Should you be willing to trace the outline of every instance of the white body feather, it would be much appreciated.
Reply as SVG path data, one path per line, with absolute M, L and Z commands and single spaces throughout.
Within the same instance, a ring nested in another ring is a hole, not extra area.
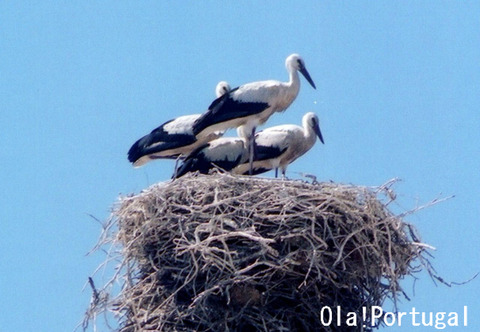
M 142 156 L 133 162 L 133 167 L 139 167 L 152 160 L 164 158 L 170 158 L 176 155 L 185 156 L 197 148 L 212 140 L 216 139 L 222 136 L 224 132 L 223 130 L 216 130 L 203 137 L 197 139 L 191 144 L 186 145 L 166 150 L 159 151 Z M 200 114 L 192 114 L 178 117 L 163 125 L 163 131 L 170 135 L 174 135 L 178 134 L 183 135 L 188 135 L 195 139 L 193 132 L 193 125 L 197 119 L 202 115 Z M 217 84 L 215 91 L 217 98 L 230 91 L 230 87 L 228 83 L 224 81 L 222 81 Z M 168 136 L 166 140 L 151 142 L 145 149 L 150 149 L 166 143 Z
M 203 154 L 211 161 L 214 162 L 220 160 L 236 161 L 239 157 L 243 162 L 247 157 L 247 152 L 244 139 L 240 138 L 232 137 L 222 137 L 209 142 L 209 147 L 202 150 Z
M 234 101 L 240 103 L 239 108 L 244 102 L 246 108 L 249 107 L 248 103 L 264 103 L 268 105 L 263 111 L 217 123 L 214 121 L 197 134 L 197 138 L 207 135 L 215 131 L 223 131 L 232 128 L 244 127 L 239 130 L 241 136 L 247 138 L 251 137 L 256 127 L 266 122 L 271 115 L 276 112 L 281 112 L 287 109 L 292 103 L 298 95 L 300 87 L 300 81 L 298 71 L 302 72 L 313 87 L 315 86 L 304 66 L 304 62 L 298 54 L 293 54 L 287 57 L 285 64 L 289 75 L 289 81 L 285 82 L 274 80 L 259 81 L 245 84 L 230 92 L 229 97 Z
M 164 125 L 163 129 L 169 134 L 189 134 L 193 135 L 192 129 L 193 125 L 193 123 L 202 115 L 200 114 L 191 114 L 193 115 L 189 115 L 181 116 Z
M 274 157 L 261 160 L 253 160 L 253 169 L 273 169 L 280 168 L 285 175 L 288 165 L 304 154 L 314 146 L 317 137 L 315 130 L 312 124 L 312 118 L 316 119 L 316 123 L 318 123 L 318 119 L 314 113 L 309 112 L 302 118 L 303 127 L 289 124 L 272 127 L 266 129 L 258 133 L 255 137 L 255 142 L 257 146 L 269 146 L 281 150 L 285 150 L 281 155 Z M 249 163 L 243 163 L 232 170 L 237 174 L 246 174 L 249 170 Z

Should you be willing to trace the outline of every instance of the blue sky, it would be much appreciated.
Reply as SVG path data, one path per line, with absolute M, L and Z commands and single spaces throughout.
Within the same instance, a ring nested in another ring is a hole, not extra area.
M 0 117 L 2 142 L 0 174 L 2 186 L 0 244 L 0 331 L 72 331 L 81 320 L 90 300 L 90 290 L 81 291 L 87 280 L 104 257 L 101 253 L 85 256 L 97 241 L 101 229 L 90 215 L 102 220 L 107 218 L 118 195 L 136 193 L 155 182 L 168 180 L 173 170 L 173 161 L 156 161 L 136 170 L 126 161 L 126 152 L 133 142 L 163 122 L 176 116 L 204 111 L 213 99 L 216 82 L 226 80 L 233 86 L 261 79 L 287 80 L 284 59 L 294 51 L 301 54 L 318 89 L 314 90 L 304 81 L 297 99 L 285 113 L 273 116 L 265 126 L 289 123 L 300 124 L 302 115 L 309 111 L 318 113 L 326 145 L 318 144 L 306 155 L 288 168 L 287 176 L 298 179 L 300 172 L 315 174 L 321 180 L 362 185 L 380 185 L 396 176 L 403 180 L 395 186 L 399 198 L 395 210 L 408 210 L 438 197 L 456 197 L 406 218 L 418 228 L 423 241 L 437 247 L 433 263 L 440 275 L 451 281 L 464 281 L 480 271 L 480 204 L 480 129 L 480 3 L 463 1 L 262 1 L 223 2 L 91 1 L 44 1 L 36 4 L 26 1 L 0 2 Z M 413 289 L 408 280 L 403 284 L 413 300 L 400 303 L 400 311 L 463 312 L 463 306 L 469 306 L 469 326 L 450 329 L 461 331 L 478 331 L 480 278 L 460 287 L 437 286 L 423 273 Z M 387 329 L 391 331 L 431 331 L 435 328 L 406 326 Z

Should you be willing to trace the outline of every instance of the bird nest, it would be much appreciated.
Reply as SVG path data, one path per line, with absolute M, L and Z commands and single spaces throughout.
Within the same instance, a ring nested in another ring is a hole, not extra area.
M 112 281 L 121 281 L 122 289 L 111 299 L 102 302 L 96 289 L 90 314 L 110 310 L 119 315 L 120 332 L 145 331 L 370 331 L 375 324 L 364 314 L 373 306 L 382 306 L 388 297 L 396 301 L 397 296 L 404 294 L 399 284 L 400 279 L 419 271 L 425 264 L 426 245 L 419 242 L 411 226 L 389 211 L 387 206 L 394 198 L 389 184 L 375 188 L 327 183 L 267 179 L 215 173 L 211 175 L 189 174 L 175 181 L 154 185 L 137 195 L 122 198 L 104 232 L 111 235 L 103 239 L 120 249 L 121 266 Z M 352 312 L 365 319 L 356 327 L 345 327 L 346 314 Z M 342 325 L 328 324 L 328 317 L 333 322 L 342 321 Z

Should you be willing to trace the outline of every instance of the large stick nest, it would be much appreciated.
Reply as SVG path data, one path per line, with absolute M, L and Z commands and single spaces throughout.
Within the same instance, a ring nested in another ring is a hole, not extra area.
M 122 290 L 110 303 L 110 309 L 121 315 L 119 331 L 346 331 L 346 326 L 322 326 L 320 311 L 324 306 L 334 308 L 341 306 L 343 315 L 349 312 L 357 312 L 361 318 L 362 307 L 381 306 L 386 298 L 395 299 L 403 293 L 398 282 L 404 277 L 418 271 L 415 261 L 423 261 L 424 245 L 419 243 L 411 227 L 389 211 L 386 206 L 393 198 L 389 186 L 371 188 L 337 184 L 241 177 L 226 174 L 200 175 L 190 174 L 175 181 L 153 185 L 138 195 L 122 198 L 111 222 L 118 227 L 113 233 L 112 243 L 121 247 L 122 268 L 114 278 L 123 282 Z M 349 327 L 347 331 L 368 330 L 372 323 L 368 319 L 356 328 Z

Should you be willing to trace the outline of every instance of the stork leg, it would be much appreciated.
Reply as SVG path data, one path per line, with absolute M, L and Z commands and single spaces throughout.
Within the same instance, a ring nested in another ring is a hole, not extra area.
M 250 176 L 253 175 L 253 162 L 255 154 L 255 128 L 253 128 L 251 133 L 248 139 L 249 141 L 249 174 Z
M 249 174 L 250 176 L 253 175 L 253 154 L 254 140 L 252 136 L 250 137 L 249 138 Z
M 278 168 L 279 167 L 275 168 L 275 178 L 278 178 Z
M 178 165 L 180 158 L 181 160 L 181 155 L 179 155 L 176 159 L 174 170 L 173 178 L 176 178 L 178 169 Z

